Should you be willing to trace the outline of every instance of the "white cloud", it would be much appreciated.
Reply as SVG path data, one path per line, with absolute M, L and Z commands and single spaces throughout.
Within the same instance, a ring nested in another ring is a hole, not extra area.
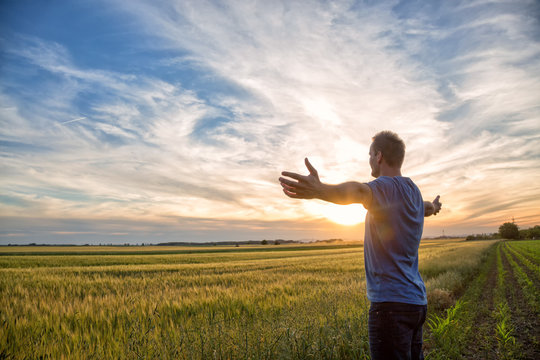
M 235 91 L 212 88 L 208 83 L 190 89 L 171 79 L 77 67 L 63 45 L 26 37 L 23 47 L 9 47 L 9 52 L 48 72 L 58 82 L 48 86 L 50 96 L 25 109 L 25 102 L 3 92 L 0 102 L 1 139 L 49 148 L 46 156 L 8 150 L 2 164 L 2 186 L 12 197 L 29 197 L 36 216 L 46 208 L 58 216 L 105 217 L 121 213 L 128 217 L 157 219 L 178 216 L 208 218 L 268 220 L 307 219 L 320 216 L 320 211 L 308 213 L 302 203 L 283 198 L 277 180 L 281 169 L 304 172 L 303 157 L 310 156 L 325 181 L 370 180 L 367 153 L 372 134 L 387 128 L 400 133 L 408 147 L 404 173 L 416 179 L 427 199 L 441 192 L 445 211 L 432 224 L 468 222 L 479 225 L 521 210 L 530 218 L 531 199 L 538 198 L 540 191 L 527 180 L 538 176 L 538 140 L 540 72 L 536 61 L 540 47 L 530 34 L 538 29 L 538 23 L 517 7 L 494 7 L 484 14 L 482 1 L 467 9 L 447 3 L 439 9 L 426 6 L 412 11 L 414 18 L 399 12 L 394 3 L 378 2 L 369 5 L 350 2 L 262 1 L 217 3 L 206 1 L 182 1 L 166 2 L 132 1 L 117 3 L 117 10 L 133 15 L 139 29 L 159 40 L 155 45 L 181 51 L 188 55 L 161 60 L 161 66 L 190 67 Z M 60 188 L 87 195 L 85 201 L 70 195 L 60 196 Z M 88 107 L 82 111 L 76 99 L 91 94 Z M 19 215 L 23 208 L 12 205 L 8 210 Z M 520 192 L 507 191 L 518 186 Z M 45 189 L 51 193 L 39 196 Z

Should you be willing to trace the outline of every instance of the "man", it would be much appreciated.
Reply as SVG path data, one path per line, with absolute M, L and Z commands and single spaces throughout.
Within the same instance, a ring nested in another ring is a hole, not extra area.
M 425 286 L 418 270 L 418 249 L 423 229 L 424 216 L 436 215 L 442 206 L 438 195 L 433 202 L 424 202 L 419 190 L 410 178 L 402 177 L 401 168 L 405 153 L 405 145 L 398 135 L 389 131 L 383 131 L 373 136 L 369 154 L 371 175 L 377 179 L 368 183 L 348 182 L 336 185 L 325 184 L 320 181 L 317 171 L 306 158 L 305 163 L 310 175 L 305 176 L 290 172 L 284 172 L 279 179 L 285 194 L 291 198 L 304 199 L 311 199 L 315 198 L 339 204 L 361 203 L 369 211 L 366 215 L 364 249 L 367 295 L 371 303 L 368 324 L 371 358 L 376 359 L 423 359 L 422 344 L 422 327 L 426 317 L 427 301 Z

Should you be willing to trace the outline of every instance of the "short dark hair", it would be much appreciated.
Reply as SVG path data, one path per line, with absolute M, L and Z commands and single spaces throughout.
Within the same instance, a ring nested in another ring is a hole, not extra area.
M 395 133 L 391 131 L 381 131 L 372 137 L 374 151 L 376 152 L 381 151 L 383 158 L 389 166 L 394 167 L 401 167 L 404 159 L 405 153 L 405 145 L 402 139 Z

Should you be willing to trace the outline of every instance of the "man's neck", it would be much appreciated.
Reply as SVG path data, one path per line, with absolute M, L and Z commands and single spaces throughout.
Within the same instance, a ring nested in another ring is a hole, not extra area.
M 401 174 L 401 170 L 402 169 L 393 167 L 385 166 L 381 166 L 380 171 L 380 176 L 387 176 L 389 177 L 402 176 Z

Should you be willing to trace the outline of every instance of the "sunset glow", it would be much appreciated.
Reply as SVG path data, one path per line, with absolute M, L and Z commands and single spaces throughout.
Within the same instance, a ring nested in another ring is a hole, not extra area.
M 348 226 L 356 225 L 365 221 L 365 217 L 367 212 L 363 206 L 359 204 L 343 205 L 339 205 L 328 203 L 323 203 L 313 202 L 306 206 L 308 212 L 316 215 L 322 216 L 331 221 L 338 224 Z

